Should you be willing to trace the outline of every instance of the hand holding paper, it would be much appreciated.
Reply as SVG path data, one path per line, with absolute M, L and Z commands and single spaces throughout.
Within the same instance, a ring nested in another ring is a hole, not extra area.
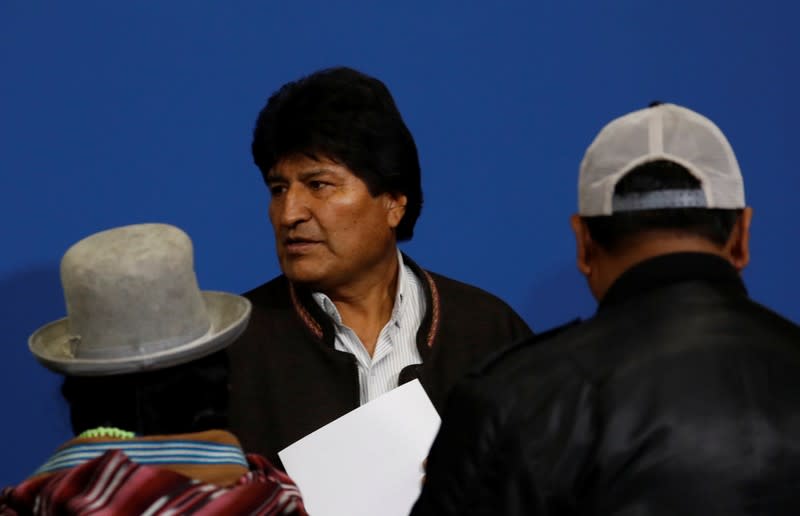
M 356 409 L 282 450 L 279 455 L 289 474 L 298 485 L 309 513 L 318 516 L 340 516 L 344 514 L 355 516 L 404 516 L 408 514 L 421 489 L 423 472 L 421 465 L 426 458 L 440 424 L 439 416 L 417 379 L 395 389 L 375 400 Z

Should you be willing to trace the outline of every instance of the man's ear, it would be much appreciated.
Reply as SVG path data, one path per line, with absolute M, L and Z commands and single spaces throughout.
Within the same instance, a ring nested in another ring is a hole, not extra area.
M 571 216 L 570 221 L 576 239 L 577 267 L 581 273 L 588 277 L 592 271 L 590 264 L 593 250 L 593 243 L 586 224 L 579 215 L 575 214 Z
M 749 236 L 752 217 L 752 208 L 745 207 L 736 222 L 729 238 L 723 250 L 725 256 L 734 267 L 740 272 L 744 269 L 749 262 L 750 257 L 749 246 Z
M 400 193 L 395 193 L 387 192 L 384 193 L 385 205 L 387 212 L 387 222 L 390 228 L 394 229 L 399 225 L 402 219 L 405 214 L 407 202 L 407 195 Z

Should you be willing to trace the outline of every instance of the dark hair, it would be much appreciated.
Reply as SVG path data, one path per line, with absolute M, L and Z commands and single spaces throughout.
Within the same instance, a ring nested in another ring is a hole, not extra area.
M 607 216 L 584 217 L 591 237 L 598 244 L 609 251 L 615 251 L 635 237 L 650 231 L 659 230 L 703 237 L 720 246 L 726 243 L 741 212 L 739 209 L 671 208 L 622 212 Z M 616 184 L 614 195 L 623 197 L 627 194 L 632 194 L 672 189 L 689 190 L 701 188 L 700 181 L 681 165 L 667 160 L 655 160 L 635 167 Z
M 251 148 L 254 160 L 266 180 L 268 173 L 279 160 L 294 154 L 304 154 L 314 159 L 324 157 L 345 165 L 365 182 L 372 196 L 387 192 L 404 194 L 407 198 L 405 214 L 396 230 L 397 240 L 410 240 L 422 206 L 420 167 L 416 145 L 398 110 L 388 89 L 381 81 L 349 68 L 339 67 L 320 71 L 285 85 L 270 97 L 257 119 Z
M 94 376 L 90 377 L 66 376 L 60 392 L 69 404 L 72 428 L 76 435 L 86 430 L 102 426 L 116 427 L 142 435 L 171 434 L 187 433 L 227 427 L 228 381 L 228 359 L 224 350 L 188 363 L 155 371 L 109 376 Z

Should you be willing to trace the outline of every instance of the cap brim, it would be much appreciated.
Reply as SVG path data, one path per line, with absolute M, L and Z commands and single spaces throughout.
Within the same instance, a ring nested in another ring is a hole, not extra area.
M 51 370 L 62 374 L 76 376 L 94 376 L 124 374 L 166 368 L 194 360 L 223 349 L 239 336 L 246 329 L 251 310 L 251 304 L 246 298 L 236 295 L 223 292 L 203 291 L 202 294 L 205 301 L 210 323 L 209 331 L 201 337 L 178 347 L 150 354 L 126 358 L 106 359 L 91 359 L 71 358 L 68 351 L 70 337 L 67 317 L 43 326 L 31 335 L 28 342 L 30 350 L 38 361 Z

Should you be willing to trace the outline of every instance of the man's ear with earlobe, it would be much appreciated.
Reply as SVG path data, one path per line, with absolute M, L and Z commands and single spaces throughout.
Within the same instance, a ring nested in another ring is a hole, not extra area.
M 580 272 L 586 276 L 590 276 L 591 272 L 590 260 L 593 249 L 593 244 L 586 224 L 578 214 L 573 214 L 570 219 L 570 223 L 574 233 L 576 241 L 576 257 L 577 267 Z
M 750 260 L 749 241 L 750 227 L 753 213 L 751 207 L 746 207 L 742 211 L 734 226 L 728 241 L 725 246 L 723 251 L 725 256 L 736 269 L 740 272 L 746 267 Z
M 399 225 L 405 213 L 407 204 L 407 196 L 401 193 L 396 193 L 386 192 L 384 196 L 386 204 L 385 204 L 387 211 L 387 221 L 390 227 L 394 229 Z

